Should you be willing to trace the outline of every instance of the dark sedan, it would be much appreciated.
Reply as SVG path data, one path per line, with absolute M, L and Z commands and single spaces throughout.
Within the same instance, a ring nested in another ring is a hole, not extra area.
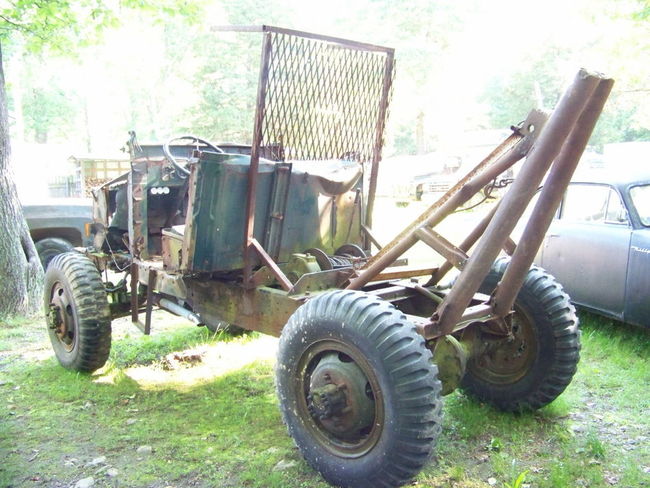
M 557 214 L 538 253 L 536 262 L 553 274 L 564 287 L 576 304 L 602 314 L 628 323 L 650 327 L 650 168 L 639 171 L 598 172 L 590 174 L 588 178 L 575 178 L 568 188 Z

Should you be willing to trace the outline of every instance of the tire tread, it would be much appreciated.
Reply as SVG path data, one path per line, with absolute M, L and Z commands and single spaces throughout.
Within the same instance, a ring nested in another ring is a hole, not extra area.
M 401 486 L 409 481 L 419 472 L 432 456 L 434 447 L 441 430 L 442 407 L 440 382 L 437 378 L 437 369 L 423 339 L 404 315 L 387 302 L 361 292 L 343 290 L 324 293 L 312 299 L 294 313 L 282 333 L 276 375 L 282 415 L 290 433 L 309 464 L 321 473 L 330 482 L 339 486 L 360 488 Z M 381 468 L 361 475 L 351 476 L 348 470 L 322 465 L 325 454 L 314 455 L 314 446 L 305 446 L 306 441 L 298 430 L 295 411 L 288 405 L 283 389 L 291 367 L 284 364 L 283 350 L 296 345 L 306 328 L 318 327 L 318 321 L 325 317 L 342 321 L 344 328 L 353 327 L 368 341 L 372 344 L 382 361 L 395 393 L 394 445 L 389 446 Z
M 76 355 L 69 364 L 61 363 L 70 369 L 85 372 L 91 372 L 97 370 L 105 364 L 109 356 L 111 345 L 111 323 L 110 310 L 101 277 L 95 265 L 84 255 L 74 252 L 58 254 L 51 260 L 46 276 L 46 283 L 51 283 L 57 273 L 62 274 L 55 281 L 66 281 L 72 296 L 70 300 L 74 302 L 78 321 L 77 326 L 78 341 Z M 49 305 L 49 297 L 46 293 L 45 302 L 46 312 Z
M 555 278 L 539 267 L 533 265 L 527 274 L 521 291 L 535 297 L 538 303 L 536 312 L 549 328 L 553 338 L 553 348 L 551 357 L 545 357 L 544 361 L 550 361 L 550 366 L 538 383 L 523 396 L 496 394 L 490 391 L 490 385 L 475 377 L 468 371 L 463 382 L 463 389 L 468 393 L 501 409 L 508 411 L 536 410 L 551 402 L 561 394 L 571 382 L 576 371 L 580 356 L 580 335 L 578 318 L 569 297 Z M 483 293 L 490 293 L 503 275 L 508 264 L 508 259 L 501 259 L 496 262 L 479 291 Z

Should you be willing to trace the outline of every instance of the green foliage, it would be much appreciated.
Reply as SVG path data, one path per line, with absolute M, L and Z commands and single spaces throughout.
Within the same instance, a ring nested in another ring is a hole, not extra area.
M 587 435 L 586 442 L 586 452 L 590 455 L 597 459 L 601 459 L 605 457 L 606 450 L 602 442 L 598 436 L 596 432 L 592 431 Z
M 523 485 L 525 481 L 526 475 L 528 474 L 528 470 L 526 470 L 519 474 L 510 485 L 510 483 L 505 483 L 505 488 L 522 488 Z
M 128 335 L 112 347 L 110 359 L 111 366 L 121 369 L 136 365 L 143 365 L 153 363 L 168 353 L 208 342 L 220 341 L 227 342 L 232 339 L 231 335 L 224 331 L 212 333 L 205 327 L 195 327 L 189 330 L 185 328 L 173 330 L 165 334 L 144 337 L 139 334 L 132 336 Z M 247 335 L 242 340 L 247 340 L 251 336 Z
M 52 130 L 58 135 L 64 136 L 72 128 L 76 113 L 77 106 L 70 95 L 53 83 L 33 88 L 23 95 L 23 112 L 25 119 L 25 129 L 31 133 L 34 141 L 40 143 L 46 143 Z
M 415 131 L 409 125 L 403 124 L 396 128 L 393 138 L 393 148 L 395 153 L 405 155 L 413 155 L 417 154 L 417 145 L 415 139 Z
M 195 41 L 197 46 L 210 43 L 215 49 L 201 52 L 203 58 L 195 80 L 199 90 L 198 102 L 188 109 L 183 129 L 200 134 L 206 135 L 209 139 L 223 141 L 250 142 L 256 102 L 258 71 L 250 68 L 259 66 L 259 37 L 243 34 L 230 34 L 216 39 L 214 35 L 202 36 Z
M 542 42 L 537 50 L 529 53 L 518 65 L 518 69 L 504 72 L 492 78 L 485 88 L 481 99 L 488 108 L 489 123 L 493 127 L 501 127 L 523 118 L 531 107 L 553 108 L 567 80 L 563 79 L 567 66 L 578 66 L 587 62 L 587 68 L 604 70 L 617 81 L 589 143 L 599 150 L 608 143 L 650 140 L 650 102 L 647 96 L 650 59 L 647 31 L 647 20 L 650 9 L 648 0 L 621 0 L 615 3 L 602 0 L 592 3 L 583 5 L 583 26 L 575 26 L 576 32 L 588 31 L 590 22 L 598 25 L 599 31 L 577 37 L 571 44 Z
M 65 0 L 18 0 L 0 8 L 0 43 L 11 34 L 20 34 L 25 40 L 25 48 L 36 53 L 48 47 L 55 52 L 68 53 L 78 46 L 84 46 L 97 41 L 105 29 L 119 25 L 121 15 L 128 15 L 128 9 L 143 11 L 150 15 L 153 21 L 159 21 L 174 15 L 181 15 L 195 19 L 200 11 L 200 3 L 177 0 L 122 0 L 118 9 L 114 3 L 104 0 L 76 0 L 72 2 Z
M 633 13 L 633 18 L 637 20 L 642 21 L 646 20 L 650 18 L 650 0 L 638 0 L 639 5 L 637 10 Z
M 487 450 L 497 452 L 502 450 L 503 444 L 501 440 L 497 437 L 492 437 L 487 447 Z
M 91 0 L 83 0 L 72 4 L 65 0 L 46 0 L 42 1 L 22 0 L 10 4 L 0 10 L 1 31 L 4 37 L 12 33 L 20 33 L 26 40 L 26 49 L 33 51 L 40 51 L 45 45 L 57 51 L 65 51 L 78 42 L 85 43 L 104 28 L 117 25 L 118 18 L 114 11 L 104 3 Z
M 493 23 L 495 32 L 508 23 L 513 29 L 513 40 L 529 18 L 503 6 L 486 6 L 484 2 L 447 2 L 413 1 L 408 6 L 387 0 L 334 0 L 323 6 L 279 0 L 265 2 L 225 0 L 198 3 L 179 0 L 126 0 L 117 5 L 105 0 L 43 1 L 23 0 L 0 9 L 0 32 L 17 34 L 24 39 L 16 55 L 21 57 L 23 48 L 40 52 L 45 46 L 65 55 L 100 39 L 115 26 L 141 23 L 148 39 L 160 39 L 150 47 L 165 52 L 157 65 L 139 43 L 126 53 L 95 51 L 85 63 L 120 75 L 111 80 L 113 96 L 125 103 L 115 109 L 117 122 L 108 130 L 86 121 L 87 97 L 98 98 L 97 92 L 81 83 L 76 88 L 83 103 L 75 103 L 75 130 L 70 132 L 105 140 L 104 148 L 127 129 L 136 129 L 143 140 L 160 140 L 186 130 L 216 141 L 250 142 L 260 53 L 259 35 L 216 34 L 208 30 L 214 24 L 270 24 L 321 32 L 396 47 L 397 71 L 385 154 L 411 154 L 449 150 L 464 131 L 507 127 L 521 120 L 534 105 L 553 108 L 568 76 L 582 64 L 606 70 L 618 81 L 591 142 L 600 149 L 606 143 L 650 139 L 650 102 L 646 101 L 648 72 L 647 0 L 618 0 L 615 9 L 611 0 L 581 0 L 561 14 L 577 19 L 576 32 L 586 31 L 581 35 L 559 35 L 551 30 L 540 37 L 537 30 L 520 43 L 532 46 L 525 54 L 512 55 L 509 49 L 500 50 L 484 26 Z M 479 52 L 502 67 L 489 72 L 499 74 L 490 77 L 459 67 L 475 63 Z M 90 109 L 90 121 L 103 117 Z M 200 15 L 205 7 L 210 15 Z M 55 104 L 60 98 L 49 97 Z
M 640 113 L 643 107 L 630 98 L 622 94 L 614 92 L 611 96 L 606 109 L 601 116 L 595 129 L 591 139 L 592 143 L 600 148 L 603 144 L 614 142 L 650 141 L 650 126 L 644 126 L 635 120 Z
M 493 128 L 507 127 L 525 118 L 531 108 L 543 108 L 552 109 L 562 92 L 564 81 L 561 77 L 561 66 L 568 56 L 567 52 L 560 47 L 551 45 L 535 53 L 513 73 L 504 73 L 490 81 L 481 100 L 488 106 L 488 116 Z

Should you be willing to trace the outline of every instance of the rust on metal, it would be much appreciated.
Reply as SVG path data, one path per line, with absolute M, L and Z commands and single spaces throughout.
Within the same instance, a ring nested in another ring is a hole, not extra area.
M 211 30 L 219 32 L 241 32 L 264 33 L 268 32 L 287 35 L 320 41 L 335 45 L 340 45 L 341 47 L 363 51 L 374 51 L 382 53 L 395 53 L 393 48 L 367 43 L 336 37 L 291 29 L 267 25 L 224 25 L 222 26 L 213 26 Z
M 244 274 L 243 279 L 246 286 L 251 287 L 253 266 L 252 259 L 252 253 L 255 248 L 253 242 L 255 219 L 255 208 L 260 152 L 263 136 L 264 108 L 266 104 L 266 98 L 268 86 L 269 66 L 271 55 L 272 39 L 270 33 L 264 33 L 260 72 L 258 87 L 257 102 L 253 133 L 253 143 L 251 149 L 250 165 L 248 171 L 248 189 L 246 197 L 246 210 L 245 233 L 243 246 L 244 260 Z
M 585 74 L 599 81 L 593 93 L 572 129 L 553 165 L 545 182 L 539 198 L 522 235 L 523 239 L 517 247 L 503 277 L 494 294 L 493 304 L 496 315 L 503 316 L 511 310 L 517 293 L 524 281 L 526 272 L 532 264 L 536 253 L 543 240 L 555 212 L 559 205 L 609 95 L 615 82 L 611 79 L 603 79 L 598 76 Z
M 432 449 L 439 415 L 439 388 L 431 361 L 437 364 L 444 395 L 462 384 L 468 370 L 486 400 L 507 409 L 538 408 L 558 395 L 569 381 L 556 382 L 551 369 L 539 370 L 540 361 L 576 365 L 579 335 L 568 299 L 558 288 L 551 303 L 527 285 L 553 281 L 537 270 L 524 279 L 612 87 L 612 81 L 581 70 L 550 118 L 536 109 L 490 154 L 383 248 L 372 234 L 373 211 L 395 66 L 393 49 L 269 26 L 222 29 L 262 33 L 256 100 L 251 144 L 215 144 L 195 136 L 185 136 L 192 144 L 139 145 L 131 132 L 131 170 L 127 178 L 115 180 L 96 193 L 97 248 L 85 251 L 99 269 L 125 273 L 116 285 L 90 270 L 88 291 L 97 299 L 96 289 L 107 293 L 96 312 L 114 318 L 131 312 L 132 323 L 149 335 L 154 305 L 216 331 L 226 323 L 280 337 L 278 377 L 280 402 L 307 447 L 320 449 L 332 456 L 372 467 L 385 456 L 380 443 L 399 433 L 401 421 L 418 407 L 416 423 L 430 432 L 418 453 Z M 527 159 L 502 200 L 457 244 L 440 235 L 434 228 L 486 187 L 503 187 L 497 178 L 523 158 Z M 72 318 L 77 315 L 60 282 L 51 284 L 47 313 L 51 336 L 71 352 L 79 342 Z M 552 357 L 557 346 L 544 335 L 550 324 L 528 320 L 545 314 L 556 297 L 562 301 L 562 341 L 572 343 L 568 355 Z M 402 254 L 420 240 L 445 259 L 441 267 L 386 269 L 406 262 Z M 509 237 L 548 170 L 550 174 L 518 245 Z M 420 469 L 420 455 L 392 467 L 396 482 L 405 482 Z M 504 250 L 512 256 L 509 267 L 504 260 L 487 276 L 498 254 Z M 453 283 L 438 284 L 452 266 L 461 271 Z M 524 285 L 533 304 L 513 301 Z M 413 398 L 395 399 L 394 391 L 410 389 Z M 523 379 L 534 380 L 531 389 L 512 388 Z M 102 320 L 101 340 L 110 339 L 110 327 Z M 347 486 L 356 482 L 341 471 L 339 484 Z M 413 428 L 407 442 L 427 433 Z M 425 341 L 414 341 L 412 324 Z M 375 256 L 368 257 L 373 245 L 380 249 Z M 364 343 L 363 333 L 375 338 Z
M 243 246 L 245 259 L 243 281 L 249 287 L 255 286 L 252 279 L 255 262 L 251 241 L 255 234 L 255 203 L 261 148 L 272 147 L 277 148 L 272 158 L 277 161 L 325 161 L 334 159 L 370 163 L 369 188 L 366 205 L 371 207 L 375 197 L 378 168 L 383 142 L 383 134 L 392 84 L 394 49 L 270 26 L 233 26 L 213 28 L 220 31 L 259 32 L 263 34 L 263 42 L 250 166 L 248 171 L 247 218 Z M 332 200 L 332 216 L 336 213 L 336 201 Z M 275 252 L 270 248 L 267 253 L 273 256 Z
M 387 54 L 384 69 L 384 80 L 380 102 L 380 109 L 375 132 L 375 144 L 373 150 L 371 171 L 369 185 L 369 190 L 366 211 L 366 219 L 365 224 L 367 228 L 372 229 L 372 219 L 378 179 L 379 165 L 383 143 L 384 131 L 387 115 L 389 101 L 392 85 L 394 65 L 394 54 L 391 52 Z M 365 247 L 369 248 L 369 244 Z
M 422 226 L 435 226 L 430 221 L 435 212 L 443 206 L 453 196 L 457 194 L 476 176 L 482 171 L 510 152 L 523 137 L 522 135 L 517 132 L 512 134 L 505 140 L 474 168 L 462 178 L 434 203 L 422 214 L 408 226 L 394 239 L 370 259 L 365 268 L 367 268 L 401 243 L 418 228 Z M 457 205 L 454 210 L 460 206 Z
M 251 246 L 258 254 L 262 260 L 269 268 L 284 290 L 288 291 L 292 289 L 293 285 L 275 262 L 266 252 L 256 239 L 251 238 L 250 243 Z
M 130 273 L 131 277 L 130 286 L 131 295 L 130 293 L 131 311 L 131 320 L 133 323 L 137 323 L 139 319 L 138 316 L 139 309 L 138 296 L 138 286 L 139 266 L 134 260 L 130 266 Z
M 526 207 L 553 161 L 560 152 L 562 145 L 567 138 L 600 82 L 600 77 L 591 75 L 581 70 L 576 77 L 572 85 L 564 94 L 535 144 L 535 149 L 526 160 L 517 178 L 502 200 L 476 248 L 449 293 L 433 315 L 425 330 L 425 337 L 436 337 L 452 333 L 461 324 L 466 323 L 470 314 L 467 307 Z M 518 245 L 518 249 L 526 249 L 530 244 L 525 233 Z M 485 320 L 491 316 L 495 316 L 493 309 L 491 313 L 475 319 Z M 526 274 L 528 269 L 517 269 L 519 274 Z M 538 219 L 545 220 L 543 215 L 538 215 Z
M 461 249 L 455 246 L 445 238 L 431 229 L 424 227 L 420 227 L 415 231 L 415 235 L 422 241 L 433 249 L 455 267 L 459 269 L 463 268 L 468 258 L 467 254 Z
M 371 244 L 375 245 L 375 247 L 380 251 L 383 247 L 379 242 L 374 236 L 371 231 L 367 226 L 362 224 L 361 228 L 369 240 Z
M 536 138 L 537 130 L 530 131 L 527 127 L 537 126 L 538 122 L 529 122 L 534 119 L 543 125 L 545 118 L 543 114 L 533 111 L 522 128 L 517 130 L 511 135 L 463 178 L 451 188 L 436 202 L 366 263 L 357 277 L 351 280 L 348 289 L 360 289 L 372 280 L 418 241 L 417 230 L 423 227 L 433 227 L 467 201 L 487 184 L 523 157 L 530 148 L 530 140 Z
M 435 273 L 439 269 L 434 267 L 435 268 L 415 268 L 397 269 L 385 271 L 377 275 L 375 279 L 378 281 L 387 280 L 405 279 L 426 276 L 430 276 Z
M 470 233 L 466 237 L 459 245 L 458 248 L 463 252 L 467 253 L 483 234 L 500 203 L 501 202 L 497 202 L 488 213 Z M 440 282 L 441 279 L 453 268 L 453 264 L 448 260 L 440 266 L 436 273 L 432 275 L 432 279 L 427 284 L 428 286 L 432 286 Z
M 152 314 L 154 302 L 154 288 L 156 276 L 156 272 L 153 267 L 149 269 L 147 283 L 148 283 L 146 297 L 146 301 L 145 320 L 143 330 L 144 335 L 149 335 L 151 331 L 151 324 Z
M 130 262 L 130 291 L 127 276 L 116 285 L 108 283 L 105 289 L 111 298 L 111 314 L 128 313 L 129 302 L 132 322 L 149 334 L 153 307 L 158 306 L 208 326 L 224 322 L 278 336 L 290 316 L 311 297 L 335 289 L 364 290 L 367 294 L 392 302 L 411 321 L 446 368 L 447 385 L 459 385 L 467 357 L 477 354 L 473 341 L 483 332 L 499 340 L 512 338 L 512 307 L 516 296 L 611 89 L 613 81 L 581 71 L 550 117 L 534 109 L 510 136 L 383 248 L 373 235 L 372 222 L 385 126 L 393 83 L 395 61 L 393 49 L 269 26 L 215 29 L 262 33 L 262 42 L 251 146 L 227 143 L 221 148 L 194 137 L 196 145 L 164 145 L 164 158 L 152 147 L 131 144 L 132 168 L 127 179 L 115 180 L 94 194 L 99 210 L 93 215 L 101 235 L 96 240 L 98 249 L 89 253 L 100 268 L 123 272 Z M 373 421 L 356 411 L 346 391 L 355 390 L 364 403 L 370 403 L 365 380 L 346 360 L 333 356 L 327 370 L 308 372 L 323 381 L 304 385 L 312 412 L 324 426 L 335 417 L 348 419 L 351 427 L 368 427 Z M 522 158 L 527 159 L 504 197 L 457 245 L 438 233 L 435 227 Z M 440 267 L 391 269 L 408 249 L 421 240 L 445 260 Z M 496 257 L 504 250 L 513 257 L 492 296 L 477 293 Z M 547 171 L 551 172 L 520 242 L 515 246 L 510 235 Z M 453 266 L 461 270 L 453 285 L 437 285 Z M 49 312 L 51 328 L 61 324 L 60 304 L 54 303 Z M 467 328 L 462 344 L 449 336 Z M 334 423 L 323 431 L 334 435 L 338 428 Z M 372 245 L 380 249 L 375 256 L 366 256 Z M 332 371 L 338 371 L 342 381 L 331 381 Z M 145 312 L 144 325 L 139 320 L 140 310 Z M 366 434 L 358 434 L 360 447 Z

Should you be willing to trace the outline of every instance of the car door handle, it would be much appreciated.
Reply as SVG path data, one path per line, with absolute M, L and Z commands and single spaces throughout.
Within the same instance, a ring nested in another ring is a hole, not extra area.
M 551 233 L 552 234 L 547 234 L 546 236 L 547 238 L 560 237 L 560 235 L 559 234 Z

